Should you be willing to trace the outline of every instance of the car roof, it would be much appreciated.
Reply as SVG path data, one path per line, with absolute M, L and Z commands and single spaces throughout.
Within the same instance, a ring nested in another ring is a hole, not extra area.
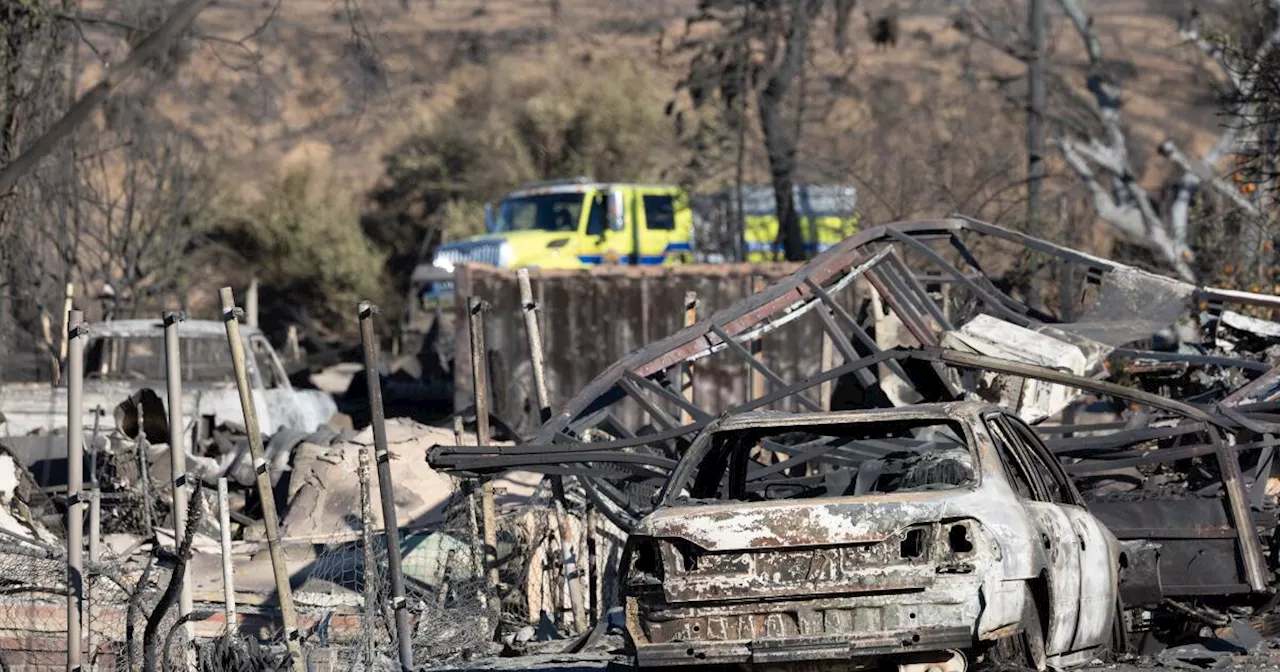
M 133 338 L 159 337 L 163 335 L 164 322 L 157 319 L 126 319 L 92 323 L 88 324 L 90 337 Z M 180 323 L 178 329 L 181 338 L 196 338 L 203 339 L 226 338 L 225 324 L 218 320 L 187 320 Z M 243 337 L 261 334 L 261 329 L 241 323 L 240 328 Z
M 797 413 L 777 411 L 756 411 L 729 416 L 713 428 L 712 432 L 738 431 L 761 428 L 809 425 L 825 425 L 859 423 L 890 422 L 898 420 L 961 420 L 967 417 L 976 417 L 984 413 L 1003 410 L 998 406 L 978 401 L 955 401 L 957 402 L 930 403 L 901 407 L 822 412 Z
M 636 188 L 675 190 L 678 186 L 673 184 L 606 182 L 566 182 L 523 186 L 507 194 L 504 198 L 516 198 L 549 194 L 562 194 L 571 193 L 584 194 L 591 191 L 605 191 L 614 187 L 625 188 Z

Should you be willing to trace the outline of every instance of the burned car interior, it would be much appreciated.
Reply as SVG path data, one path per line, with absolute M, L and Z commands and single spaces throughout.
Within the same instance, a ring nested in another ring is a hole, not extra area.
M 730 500 L 747 502 L 870 495 L 956 488 L 974 484 L 975 478 L 972 457 L 963 438 L 963 428 L 953 421 L 927 419 L 908 421 L 883 421 L 814 427 L 803 431 L 757 431 L 714 434 L 706 452 L 690 451 L 684 459 L 698 466 L 687 483 L 681 481 L 678 467 L 668 487 L 679 495 L 672 501 L 681 504 Z

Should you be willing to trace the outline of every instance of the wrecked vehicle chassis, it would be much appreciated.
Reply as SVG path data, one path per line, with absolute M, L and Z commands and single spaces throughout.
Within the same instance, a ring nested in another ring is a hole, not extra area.
M 640 667 L 852 661 L 855 669 L 894 662 L 906 669 L 964 670 L 967 661 L 993 653 L 1005 663 L 1063 667 L 1096 658 L 1112 644 L 1118 601 L 1118 542 L 1085 508 L 1069 479 L 1029 428 L 996 407 L 967 401 L 891 410 L 818 414 L 748 413 L 715 423 L 692 445 L 666 484 L 658 508 L 639 522 L 624 554 L 624 600 L 628 628 Z M 915 447 L 920 459 L 900 473 L 905 445 L 880 438 L 933 423 L 956 427 L 949 465 L 935 460 L 943 443 L 926 442 Z M 746 456 L 747 444 L 783 450 L 775 441 L 755 441 L 765 430 L 770 435 L 818 432 L 833 439 L 800 443 L 771 466 Z M 797 498 L 776 498 L 778 493 L 803 493 Z M 867 441 L 845 439 L 869 432 Z

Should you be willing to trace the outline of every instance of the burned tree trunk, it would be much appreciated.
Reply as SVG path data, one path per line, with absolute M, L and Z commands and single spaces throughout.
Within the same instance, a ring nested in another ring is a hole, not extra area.
M 792 7 L 782 60 L 758 96 L 761 126 L 769 162 L 772 185 L 774 189 L 779 227 L 775 247 L 781 249 L 786 260 L 799 261 L 805 258 L 804 243 L 795 207 L 793 192 L 799 124 L 790 129 L 783 119 L 782 109 L 793 82 L 802 75 L 805 67 L 811 23 L 823 6 L 822 0 L 801 0 Z M 803 110 L 803 101 L 797 101 L 797 119 Z

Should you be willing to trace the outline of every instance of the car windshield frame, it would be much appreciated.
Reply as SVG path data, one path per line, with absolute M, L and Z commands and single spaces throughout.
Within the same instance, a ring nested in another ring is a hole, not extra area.
M 679 461 L 657 497 L 660 507 L 717 504 L 742 504 L 750 501 L 727 496 L 710 499 L 692 497 L 690 493 L 694 487 L 703 462 L 711 458 L 717 444 L 729 435 L 742 436 L 796 432 L 806 432 L 835 437 L 840 430 L 869 429 L 873 426 L 913 424 L 918 426 L 943 425 L 958 431 L 960 440 L 971 461 L 971 477 L 964 484 L 942 489 L 907 489 L 888 492 L 870 492 L 859 495 L 830 495 L 816 499 L 878 497 L 936 492 L 941 493 L 953 493 L 977 489 L 982 483 L 983 462 L 970 424 L 962 419 L 944 414 L 924 414 L 906 413 L 861 418 L 853 417 L 827 422 L 807 422 L 801 419 L 788 423 L 765 423 L 758 427 L 736 425 L 731 427 L 710 427 L 697 437 Z M 733 469 L 731 461 L 723 469 L 721 479 Z M 804 501 L 804 499 L 780 498 L 768 502 Z
M 163 333 L 150 334 L 114 334 L 92 335 L 86 349 L 85 379 L 109 383 L 152 382 L 165 380 L 166 355 Z M 228 347 L 225 339 L 206 336 L 184 335 L 179 340 L 181 373 L 184 384 L 220 386 L 234 385 L 235 378 Z M 251 379 L 257 374 L 255 362 L 248 362 Z M 211 352 L 226 356 L 207 357 Z M 134 371 L 143 375 L 128 375 L 127 371 Z
M 583 210 L 588 206 L 588 192 L 574 191 L 522 195 L 505 198 L 499 205 L 493 225 L 492 233 L 505 233 L 523 231 L 543 231 L 557 233 L 571 233 L 579 231 L 582 220 Z M 518 217 L 525 212 L 517 212 L 518 208 L 523 209 L 532 206 L 533 210 L 531 225 L 524 225 Z M 560 214 L 568 214 L 568 223 L 564 226 L 556 226 Z

